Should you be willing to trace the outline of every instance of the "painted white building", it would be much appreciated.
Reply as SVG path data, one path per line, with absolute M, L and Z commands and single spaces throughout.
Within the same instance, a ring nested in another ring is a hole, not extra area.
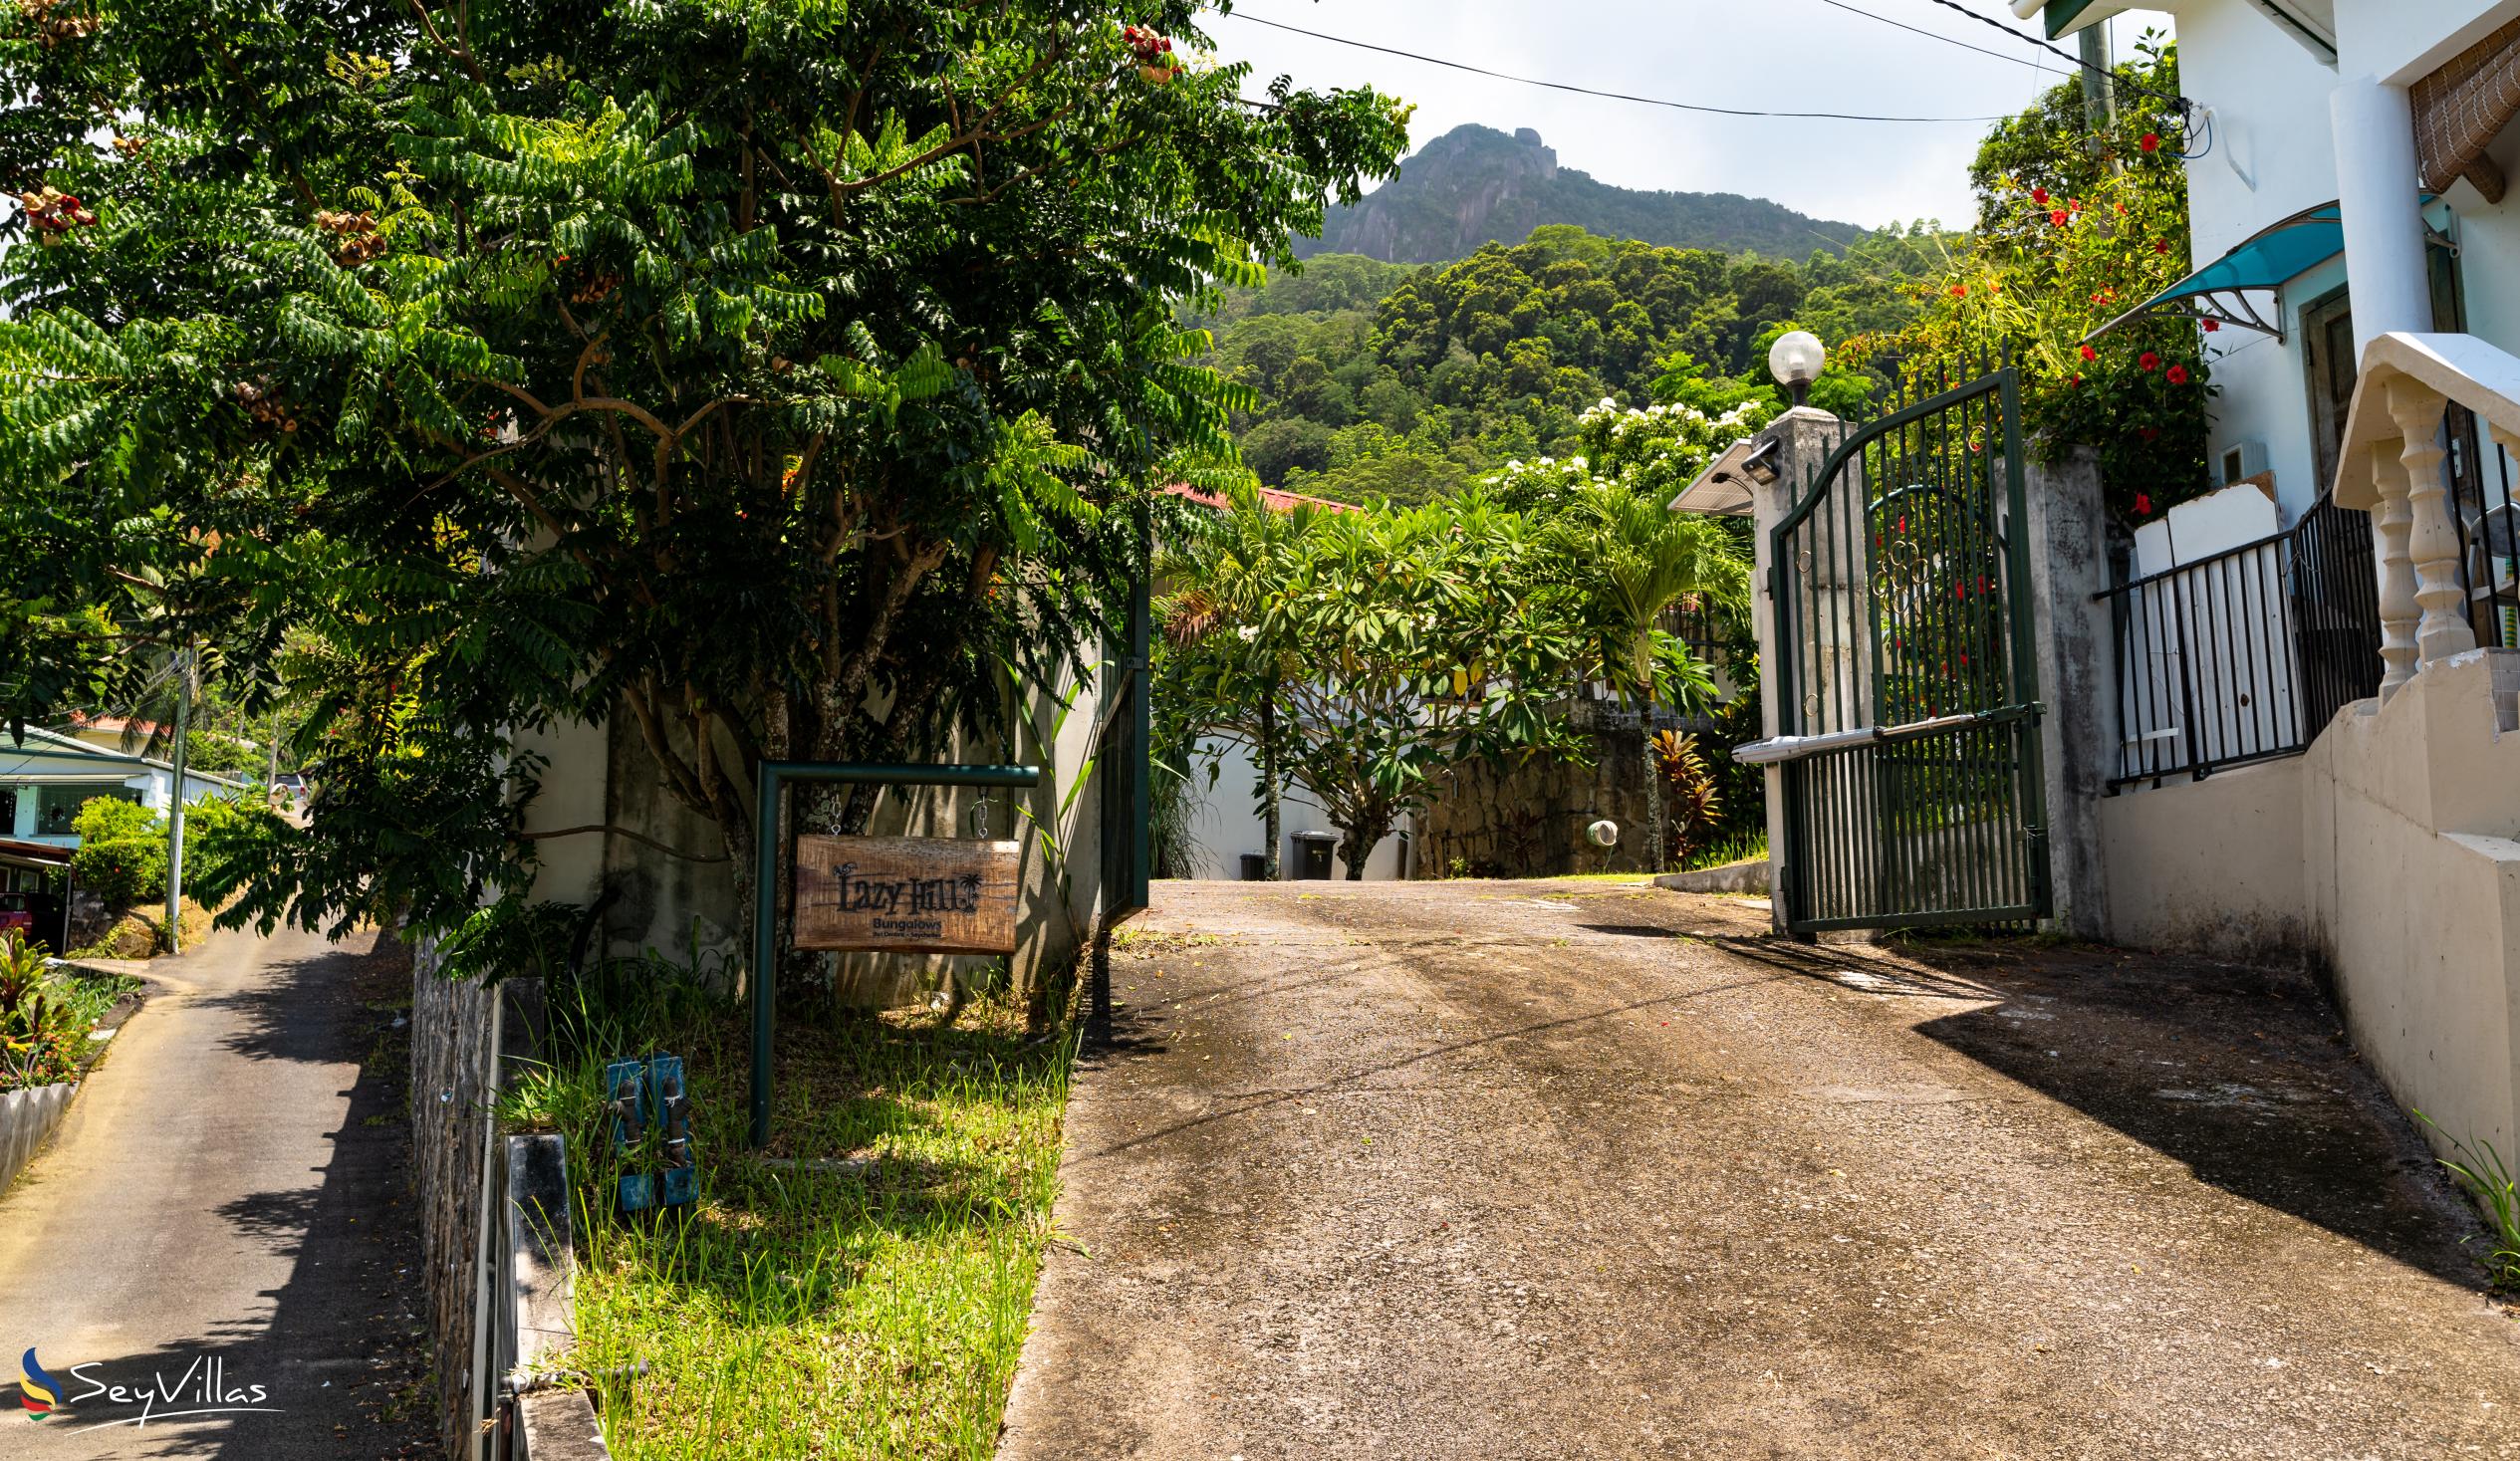
M 29 727 L 22 743 L 0 734 L 0 835 L 16 841 L 74 848 L 80 839 L 70 830 L 80 807 L 96 796 L 121 796 L 162 816 L 170 806 L 175 773 L 168 763 L 97 745 L 66 735 Z M 187 805 L 209 798 L 234 798 L 251 790 L 239 782 L 186 769 L 184 798 Z
M 2092 681 L 2122 683 L 2122 696 L 2060 707 L 2060 720 L 2089 727 L 2092 764 L 2132 756 L 2142 777 L 2116 777 L 2110 795 L 2053 807 L 2060 846 L 2083 818 L 2100 876 L 2083 890 L 2080 925 L 2134 947 L 2198 949 L 2246 960 L 2296 948 L 2329 976 L 2355 1044 L 2400 1098 L 2454 1138 L 2520 1147 L 2520 522 L 2511 462 L 2520 452 L 2520 204 L 2506 195 L 2520 145 L 2520 0 L 2152 0 L 2176 20 L 2182 95 L 2195 105 L 2187 164 L 2196 274 L 2150 306 L 2215 318 L 2211 443 L 2226 480 L 2256 483 L 2184 506 L 2137 545 L 2151 604 L 2128 626 L 2102 627 Z M 2345 696 L 2298 671 L 2348 617 L 2370 626 Z M 2112 0 L 2015 0 L 2059 38 L 2129 8 Z M 2214 560 L 2215 551 L 2295 526 L 2302 543 L 2352 544 L 2341 554 L 2260 544 Z M 2274 512 L 2248 504 L 2268 487 Z
M 2163 305 L 2218 317 L 2223 327 L 2207 339 L 2217 395 L 2209 445 L 2224 482 L 2268 476 L 2284 526 L 2297 521 L 2332 485 L 2362 348 L 2388 331 L 2466 333 L 2520 351 L 2520 204 L 2506 198 L 2505 176 L 2520 163 L 2520 134 L 2489 116 L 2510 65 L 2519 0 L 2163 0 L 2143 7 L 2172 13 L 2179 45 L 2180 93 L 2198 106 L 2187 167 L 2195 275 Z M 2016 14 L 2043 16 L 2049 34 L 2061 38 L 2135 7 L 2115 0 L 2015 0 Z M 2491 495 L 2500 498 L 2499 461 L 2482 463 Z M 2459 139 L 2481 128 L 2485 144 L 2472 158 Z

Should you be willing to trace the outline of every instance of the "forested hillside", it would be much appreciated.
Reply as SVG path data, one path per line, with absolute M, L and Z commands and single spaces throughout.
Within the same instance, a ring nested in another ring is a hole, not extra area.
M 1331 209 L 1315 249 L 1406 264 L 1458 260 L 1488 242 L 1520 244 L 1540 225 L 1569 222 L 1596 234 L 1661 245 L 1800 258 L 1817 248 L 1842 248 L 1864 234 L 1855 224 L 1814 219 L 1767 199 L 1731 194 L 1629 189 L 1601 182 L 1581 170 L 1561 168 L 1537 131 L 1525 128 L 1512 134 L 1470 123 L 1433 138 L 1403 162 L 1397 176 L 1356 203 Z
M 1246 462 L 1269 484 L 1350 501 L 1380 495 L 1410 502 L 1449 492 L 1511 460 L 1574 452 L 1579 414 L 1608 396 L 1629 404 L 1681 399 L 1717 410 L 1766 385 L 1765 348 L 1783 328 L 1798 324 L 1835 348 L 1856 335 L 1894 331 L 1914 316 L 1916 281 L 1942 264 L 1942 241 L 1927 231 L 1889 230 L 1860 239 L 1843 255 L 1817 251 L 1804 264 L 1604 238 L 1570 225 L 1542 225 L 1520 246 L 1489 245 L 1457 263 L 1410 268 L 1350 255 L 1326 255 L 1229 299 L 1215 321 L 1217 365 L 1258 394 L 1260 408 L 1235 419 Z

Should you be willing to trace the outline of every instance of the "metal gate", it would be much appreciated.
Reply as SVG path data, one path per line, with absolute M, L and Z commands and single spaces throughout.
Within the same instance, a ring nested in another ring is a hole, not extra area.
M 1768 759 L 1781 761 L 1784 839 L 1775 877 L 1792 931 L 2006 922 L 2044 917 L 2051 911 L 2035 653 L 2016 373 L 2007 367 L 1900 407 L 1873 423 L 1850 427 L 1770 536 L 1770 568 L 1777 661 L 1768 672 L 1781 732 Z

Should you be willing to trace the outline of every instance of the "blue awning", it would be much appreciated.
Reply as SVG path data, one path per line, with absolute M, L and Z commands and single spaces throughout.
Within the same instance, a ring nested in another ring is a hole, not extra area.
M 2340 204 L 2332 201 L 2298 213 L 2266 228 L 2148 300 L 2102 326 L 2085 339 L 2096 339 L 2138 319 L 2167 312 L 2284 338 L 2280 301 L 2271 322 L 2245 298 L 2249 291 L 2279 291 L 2284 283 L 2343 254 L 2344 242 Z

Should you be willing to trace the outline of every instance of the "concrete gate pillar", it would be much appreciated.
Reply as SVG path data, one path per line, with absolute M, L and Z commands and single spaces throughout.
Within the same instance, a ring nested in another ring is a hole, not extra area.
M 1754 530 L 1753 625 L 1760 657 L 1762 738 L 1772 739 L 1781 734 L 1781 688 L 1776 681 L 1778 614 L 1772 599 L 1771 533 L 1816 479 L 1825 460 L 1847 435 L 1847 425 L 1832 413 L 1807 405 L 1789 409 L 1755 439 L 1758 444 L 1775 441 L 1774 475 L 1766 481 L 1745 473 L 1752 490 Z M 1769 765 L 1764 773 L 1773 926 L 1782 933 L 1786 914 L 1784 852 L 1783 768 Z
M 2025 462 L 2026 542 L 2033 596 L 2037 668 L 2044 712 L 2040 720 L 2053 908 L 2050 930 L 2080 939 L 2105 940 L 2109 926 L 2099 808 L 2120 752 L 2117 639 L 2108 605 L 2094 598 L 2110 587 L 2107 526 L 2096 452 L 2076 447 L 2052 462 Z

